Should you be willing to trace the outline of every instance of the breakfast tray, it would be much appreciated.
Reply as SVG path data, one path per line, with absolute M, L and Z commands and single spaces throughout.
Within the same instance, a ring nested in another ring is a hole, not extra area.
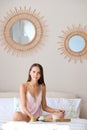
M 65 118 L 63 119 L 57 119 L 52 122 L 71 122 L 71 119 L 69 118 Z
M 62 119 L 51 120 L 53 119 L 47 120 L 45 121 L 49 122 L 71 122 L 71 119 L 69 118 L 60 118 Z

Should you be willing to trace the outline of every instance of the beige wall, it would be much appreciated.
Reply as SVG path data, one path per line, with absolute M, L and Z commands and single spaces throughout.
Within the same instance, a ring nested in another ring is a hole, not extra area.
M 82 26 L 87 25 L 87 0 L 42 0 L 44 1 L 38 0 L 4 0 L 0 1 L 0 20 L 4 19 L 4 16 L 7 16 L 6 12 L 9 12 L 9 9 L 13 9 L 14 7 L 19 8 L 20 6 L 24 7 L 24 6 L 28 7 L 32 6 L 32 9 L 37 9 L 37 12 L 40 11 L 40 15 L 45 17 L 47 21 L 48 26 L 49 30 L 48 34 L 48 38 L 38 51 L 27 56 L 21 57 L 16 57 L 15 55 L 11 55 L 11 53 L 7 53 L 3 48 L 4 47 L 0 47 L 0 91 L 18 91 L 19 89 L 19 85 L 27 80 L 28 70 L 31 64 L 35 62 L 39 62 L 43 66 L 44 70 L 45 80 L 47 86 L 47 90 L 50 91 L 59 91 L 72 92 L 79 95 L 83 100 L 83 101 L 86 105 L 83 105 L 81 112 L 81 116 L 85 118 L 87 118 L 87 110 L 86 112 L 87 106 L 87 79 L 87 61 L 84 61 L 82 64 L 78 62 L 76 64 L 73 62 L 68 63 L 68 59 L 64 59 L 63 55 L 60 55 L 57 49 L 58 49 L 58 43 L 56 43 L 60 40 L 58 37 L 61 33 L 62 30 L 66 30 L 66 26 L 71 26 L 72 24 L 76 25 L 81 24 Z

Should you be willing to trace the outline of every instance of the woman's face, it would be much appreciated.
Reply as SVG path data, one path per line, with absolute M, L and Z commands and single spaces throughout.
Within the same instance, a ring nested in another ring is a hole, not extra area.
M 39 67 L 36 66 L 32 68 L 30 72 L 31 79 L 34 80 L 38 81 L 40 79 L 41 75 Z

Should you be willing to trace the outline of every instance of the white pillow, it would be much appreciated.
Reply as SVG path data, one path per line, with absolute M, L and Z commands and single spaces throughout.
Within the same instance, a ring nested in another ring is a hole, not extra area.
M 14 111 L 13 112 L 14 102 L 14 98 L 0 98 L 0 120 L 3 121 L 12 120 L 13 113 Z
M 15 96 L 14 101 L 14 112 L 19 110 L 20 100 L 20 98 L 16 98 Z
M 47 102 L 47 105 L 53 108 L 61 109 L 65 110 L 65 118 L 78 118 L 80 114 L 80 111 L 81 99 L 78 98 L 76 99 L 77 98 L 73 99 L 61 98 L 46 98 Z M 44 112 L 42 109 L 42 115 L 45 115 L 49 113 L 45 112 Z
M 65 110 L 65 118 L 78 118 L 80 114 L 80 110 L 81 100 L 80 98 L 71 99 L 63 98 L 46 98 L 47 104 L 49 106 L 53 108 L 61 109 Z M 19 111 L 20 98 L 14 98 L 14 111 Z M 49 113 L 42 110 L 42 115 L 46 115 L 49 114 Z

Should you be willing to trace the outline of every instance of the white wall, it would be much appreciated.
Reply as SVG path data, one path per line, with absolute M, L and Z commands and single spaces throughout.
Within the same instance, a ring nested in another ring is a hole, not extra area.
M 7 53 L 0 45 L 0 91 L 19 91 L 19 85 L 27 80 L 28 70 L 31 65 L 35 62 L 41 63 L 44 69 L 45 81 L 47 86 L 47 90 L 52 91 L 60 91 L 71 92 L 79 95 L 83 100 L 83 102 L 87 102 L 87 73 L 87 61 L 84 61 L 82 64 L 78 62 L 78 63 L 71 62 L 69 63 L 67 59 L 64 59 L 63 55 L 60 55 L 58 51 L 58 43 L 57 43 L 60 39 L 57 37 L 62 34 L 61 33 L 62 30 L 66 30 L 67 26 L 71 27 L 73 23 L 75 25 L 81 24 L 83 26 L 87 25 L 87 0 L 42 0 L 44 1 L 38 0 L 2 0 L 4 1 L 0 1 L 0 19 L 3 20 L 5 15 L 6 17 L 7 15 L 7 11 L 8 13 L 11 8 L 11 11 L 14 7 L 19 8 L 20 6 L 24 7 L 25 5 L 28 9 L 31 6 L 32 9 L 36 9 L 38 13 L 40 10 L 40 15 L 45 17 L 43 18 L 47 20 L 48 28 L 48 37 L 44 44 L 42 44 L 40 49 L 38 49 L 38 51 L 27 56 L 21 57 L 16 57 L 15 55 L 11 55 L 11 53 Z M 87 118 L 87 113 L 86 108 L 87 110 L 87 105 L 84 105 L 84 109 L 82 106 L 81 115 L 82 117 Z

